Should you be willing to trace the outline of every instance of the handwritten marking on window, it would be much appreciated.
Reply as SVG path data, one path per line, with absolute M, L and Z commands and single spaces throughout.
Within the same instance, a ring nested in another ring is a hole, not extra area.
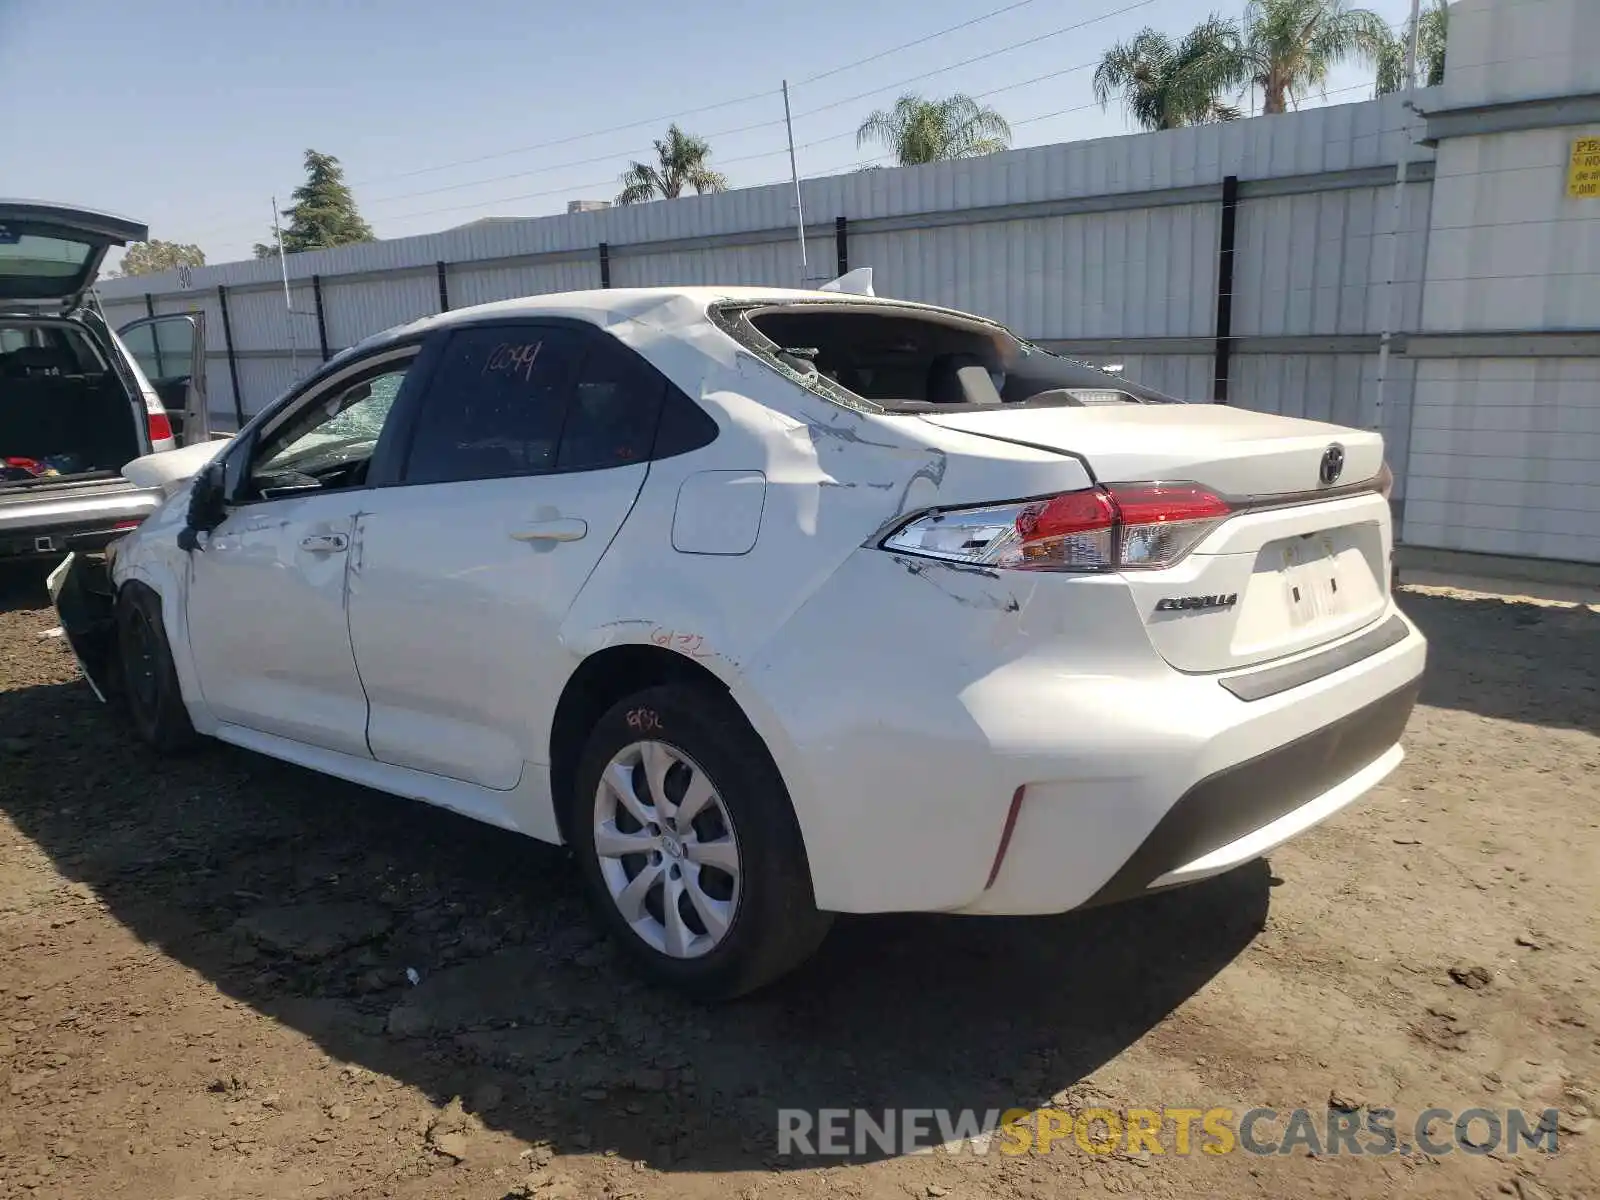
M 712 657 L 713 653 L 707 645 L 703 636 L 697 633 L 684 632 L 657 627 L 650 635 L 651 644 L 665 648 L 673 649 L 690 657 L 698 659 Z
M 531 381 L 532 372 L 542 346 L 542 342 L 520 344 L 504 343 L 498 344 L 486 361 L 481 373 L 485 375 L 501 373 L 522 377 L 525 381 Z

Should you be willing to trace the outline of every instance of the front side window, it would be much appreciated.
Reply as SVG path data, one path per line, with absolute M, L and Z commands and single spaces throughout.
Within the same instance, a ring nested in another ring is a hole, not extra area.
M 378 369 L 372 374 L 331 387 L 267 435 L 259 445 L 251 472 L 252 490 L 258 498 L 268 499 L 293 492 L 335 490 L 365 483 L 366 470 L 410 366 L 409 360 Z

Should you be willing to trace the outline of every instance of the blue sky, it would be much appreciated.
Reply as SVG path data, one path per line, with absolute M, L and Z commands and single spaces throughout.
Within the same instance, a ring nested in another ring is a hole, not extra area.
M 364 214 L 381 238 L 426 233 L 491 215 L 536 215 L 563 210 L 567 198 L 610 198 L 629 159 L 645 156 L 671 118 L 713 142 L 713 161 L 737 188 L 788 178 L 779 83 L 790 79 L 801 174 L 833 174 L 873 159 L 872 147 L 856 148 L 853 131 L 865 115 L 905 91 L 978 94 L 1012 122 L 1018 147 L 1109 135 L 1129 128 L 1115 102 L 1107 113 L 1091 103 L 1091 66 L 1106 47 L 1148 25 L 1181 34 L 1214 8 L 1231 14 L 1243 4 L 1182 0 L 811 0 L 798 4 L 622 0 L 585 4 L 506 0 L 144 0 L 0 0 L 0 110 L 9 114 L 4 187 L 7 194 L 73 202 L 145 219 L 155 237 L 201 244 L 212 263 L 243 257 L 269 232 L 271 195 L 286 203 L 308 146 L 340 157 Z M 1329 82 L 1331 104 L 1369 96 L 1371 71 L 1348 65 Z M 862 65 L 847 64 L 1009 5 L 1009 11 Z M 1408 12 L 1407 0 L 1366 0 L 1394 25 Z

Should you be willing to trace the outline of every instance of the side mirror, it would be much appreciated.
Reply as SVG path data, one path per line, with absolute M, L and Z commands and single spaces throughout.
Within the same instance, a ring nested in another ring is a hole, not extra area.
M 196 477 L 191 491 L 185 525 L 178 538 L 180 548 L 190 553 L 199 547 L 198 533 L 212 531 L 226 518 L 225 495 L 225 468 L 221 461 L 212 461 Z

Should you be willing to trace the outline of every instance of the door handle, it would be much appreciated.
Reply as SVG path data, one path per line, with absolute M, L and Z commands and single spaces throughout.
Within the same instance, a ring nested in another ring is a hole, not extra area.
M 522 542 L 566 542 L 579 540 L 586 536 L 587 524 L 584 520 L 575 518 L 560 518 L 551 520 L 536 522 L 511 533 L 513 539 Z
M 340 533 L 332 533 L 305 536 L 300 543 L 301 549 L 316 553 L 327 553 L 344 551 L 348 548 L 349 542 L 347 535 Z

